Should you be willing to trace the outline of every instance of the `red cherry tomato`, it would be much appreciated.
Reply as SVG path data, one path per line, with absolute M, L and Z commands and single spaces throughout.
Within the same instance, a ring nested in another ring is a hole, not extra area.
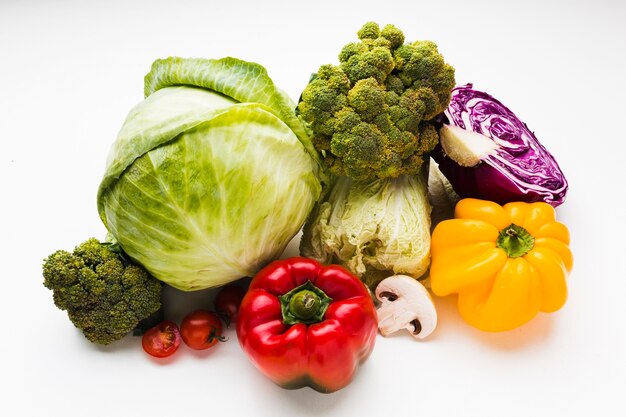
M 243 288 L 236 285 L 228 285 L 221 288 L 214 301 L 215 308 L 219 315 L 222 316 L 228 325 L 236 318 L 240 305 L 246 293 L 246 292 Z
M 215 313 L 205 310 L 197 310 L 187 315 L 184 319 L 181 325 L 181 336 L 186 345 L 193 349 L 200 350 L 208 349 L 214 345 L 219 341 L 226 341 L 222 336 L 223 329 L 220 319 Z
M 178 326 L 173 321 L 164 321 L 157 325 L 147 330 L 142 337 L 142 345 L 145 352 L 152 356 L 159 358 L 167 357 L 173 354 L 179 348 L 181 337 Z

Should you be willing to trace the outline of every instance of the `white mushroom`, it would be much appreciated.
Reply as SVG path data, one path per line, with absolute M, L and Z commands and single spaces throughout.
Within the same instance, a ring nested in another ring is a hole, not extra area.
M 387 278 L 380 282 L 375 291 L 376 297 L 382 303 L 378 309 L 379 330 L 384 337 L 401 330 L 406 328 L 416 339 L 423 339 L 433 332 L 437 324 L 437 313 L 433 302 L 426 288 L 414 278 L 403 275 L 396 275 Z

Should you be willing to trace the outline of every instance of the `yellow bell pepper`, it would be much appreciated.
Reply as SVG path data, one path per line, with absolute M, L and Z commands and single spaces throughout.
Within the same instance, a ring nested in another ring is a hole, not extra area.
M 458 293 L 458 310 L 465 321 L 478 329 L 495 332 L 513 329 L 529 321 L 539 312 L 554 312 L 563 306 L 567 297 L 566 278 L 573 267 L 573 257 L 569 247 L 569 233 L 565 225 L 556 221 L 554 207 L 542 202 L 533 203 L 515 202 L 501 206 L 493 202 L 468 198 L 460 201 L 455 208 L 455 218 L 439 223 L 433 232 L 431 243 L 431 266 L 430 275 L 432 290 L 436 295 L 443 296 Z

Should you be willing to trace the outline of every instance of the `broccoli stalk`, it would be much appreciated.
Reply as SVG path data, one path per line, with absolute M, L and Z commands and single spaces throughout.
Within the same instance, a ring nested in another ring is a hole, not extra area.
M 358 31 L 359 42 L 346 44 L 339 55 L 339 66 L 323 65 L 304 89 L 298 107 L 299 116 L 310 126 L 314 145 L 322 155 L 325 166 L 332 175 L 327 189 L 306 222 L 300 246 L 301 254 L 321 261 L 341 264 L 359 277 L 372 289 L 385 277 L 396 274 L 406 274 L 418 279 L 425 276 L 429 265 L 430 231 L 430 208 L 427 191 L 427 179 L 429 154 L 439 141 L 435 120 L 448 106 L 454 84 L 454 69 L 446 63 L 433 42 L 421 41 L 405 44 L 403 32 L 390 24 L 381 30 L 376 23 L 368 22 Z
M 451 91 L 455 84 L 454 69 L 446 63 L 433 42 L 421 41 L 404 44 L 404 34 L 391 24 L 380 30 L 376 23 L 368 22 L 358 31 L 359 42 L 346 44 L 339 55 L 340 66 L 323 65 L 303 91 L 298 108 L 299 114 L 312 128 L 314 145 L 322 154 L 326 165 L 332 174 L 349 176 L 357 180 L 394 177 L 406 174 L 418 174 L 428 159 L 427 155 L 438 144 L 438 135 L 431 119 L 444 111 L 449 103 Z
M 99 242 L 96 238 L 92 238 L 77 246 L 72 253 L 61 250 L 54 253 L 44 260 L 43 270 L 44 286 L 53 291 L 53 301 L 58 308 L 66 311 L 71 322 L 84 333 L 85 337 L 92 342 L 105 345 L 120 339 L 135 329 L 139 323 L 159 313 L 161 306 L 161 295 L 162 283 L 151 276 L 143 267 L 134 264 L 114 245 Z

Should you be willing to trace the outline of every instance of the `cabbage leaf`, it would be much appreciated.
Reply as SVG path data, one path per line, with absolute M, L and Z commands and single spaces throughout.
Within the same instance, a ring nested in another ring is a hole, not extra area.
M 228 58 L 219 61 L 171 59 L 157 61 L 146 78 L 146 99 L 131 110 L 112 148 L 98 193 L 98 211 L 107 229 L 128 255 L 147 269 L 157 278 L 181 290 L 194 290 L 218 286 L 245 276 L 252 276 L 267 263 L 279 256 L 293 236 L 299 231 L 321 191 L 319 163 L 304 127 L 294 114 L 292 103 L 285 94 L 276 88 L 260 65 Z

